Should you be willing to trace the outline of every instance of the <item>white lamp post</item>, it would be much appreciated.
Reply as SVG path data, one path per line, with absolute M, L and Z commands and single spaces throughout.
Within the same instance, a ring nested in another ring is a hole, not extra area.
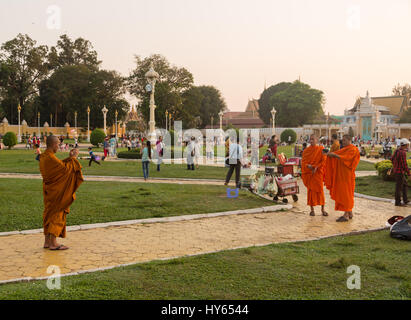
M 18 143 L 21 143 L 21 128 L 20 117 L 21 107 L 19 103 L 17 110 L 18 108 L 18 138 L 17 136 L 18 140 Z
M 222 128 L 222 122 L 223 116 L 224 114 L 222 110 L 217 114 L 219 115 L 220 125 L 220 143 L 223 143 L 224 140 Z
M 76 138 L 78 136 L 77 131 L 77 112 L 76 110 L 74 114 L 75 118 L 75 132 Z
M 40 112 L 38 112 L 38 137 L 40 137 Z
M 274 135 L 275 133 L 275 119 L 276 111 L 274 107 L 273 108 L 271 111 L 272 119 L 272 129 Z
M 118 111 L 116 109 L 115 114 L 115 136 L 117 142 L 118 131 L 117 120 L 118 115 Z
M 148 83 L 146 87 L 146 91 L 151 93 L 150 94 L 150 105 L 149 103 L 150 109 L 150 110 L 149 133 L 148 138 L 152 144 L 153 145 L 155 145 L 156 140 L 155 125 L 155 107 L 156 109 L 154 97 L 155 89 L 155 84 L 158 78 L 159 78 L 159 74 L 153 70 L 153 63 L 151 63 L 150 70 L 145 74 L 146 80 L 147 78 Z
M 104 131 L 105 135 L 107 135 L 106 128 L 106 117 L 108 110 L 105 106 L 104 106 L 102 110 L 103 114 L 104 124 Z
M 87 141 L 90 142 L 90 108 L 88 105 L 87 109 L 88 119 L 88 124 L 87 137 Z
M 167 132 L 167 128 L 168 126 L 167 127 L 168 123 L 168 112 L 166 109 L 165 114 L 166 126 L 166 130 Z

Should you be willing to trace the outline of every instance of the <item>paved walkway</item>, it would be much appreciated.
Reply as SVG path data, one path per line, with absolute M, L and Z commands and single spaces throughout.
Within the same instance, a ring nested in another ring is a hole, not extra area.
M 143 224 L 139 223 L 128 225 L 68 232 L 67 238 L 60 241 L 71 248 L 66 251 L 51 251 L 42 248 L 44 238 L 42 234 L 13 235 L 0 237 L 0 282 L 25 278 L 48 277 L 47 268 L 52 264 L 60 267 L 62 274 L 74 274 L 93 271 L 99 269 L 160 259 L 168 259 L 181 256 L 194 255 L 237 248 L 276 243 L 317 239 L 324 237 L 383 228 L 387 219 L 394 215 L 407 215 L 409 208 L 395 207 L 389 203 L 359 198 L 355 198 L 354 219 L 346 223 L 338 223 L 334 221 L 340 214 L 334 211 L 334 203 L 326 192 L 326 208 L 331 216 L 327 217 L 320 216 L 318 207 L 316 217 L 309 216 L 306 204 L 306 189 L 300 184 L 300 199 L 290 211 L 224 216 L 192 220 Z

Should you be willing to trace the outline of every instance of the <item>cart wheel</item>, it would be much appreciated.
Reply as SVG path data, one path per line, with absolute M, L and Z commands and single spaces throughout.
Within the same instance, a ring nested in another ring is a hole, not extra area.
M 273 200 L 276 201 L 280 200 L 279 199 L 277 195 L 275 196 L 274 196 Z
M 284 203 L 288 203 L 288 199 L 287 198 L 283 198 L 282 201 Z
M 298 201 L 298 196 L 297 195 L 293 195 L 292 197 L 295 203 L 296 202 Z

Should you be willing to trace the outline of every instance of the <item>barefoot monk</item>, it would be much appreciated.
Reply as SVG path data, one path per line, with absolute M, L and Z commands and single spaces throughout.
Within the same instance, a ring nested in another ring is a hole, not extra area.
M 310 140 L 310 146 L 305 149 L 302 155 L 302 179 L 304 184 L 307 188 L 307 203 L 311 208 L 310 215 L 315 216 L 314 207 L 320 205 L 321 205 L 323 215 L 328 217 L 328 213 L 324 209 L 325 202 L 324 191 L 324 172 L 326 157 L 323 152 L 323 146 L 317 145 L 318 141 L 317 137 L 315 135 L 311 135 Z
M 59 141 L 56 136 L 47 136 L 47 148 L 45 152 L 40 155 L 40 169 L 43 179 L 43 193 L 44 201 L 43 224 L 45 239 L 44 248 L 48 248 L 51 250 L 65 250 L 69 248 L 56 242 L 57 237 L 65 238 L 66 234 L 66 216 L 70 211 L 69 207 L 75 199 L 75 192 L 83 181 L 80 162 L 76 159 L 78 155 L 78 150 L 74 149 L 70 151 L 69 157 L 64 160 L 59 160 L 55 155 L 58 149 Z
M 344 215 L 338 218 L 336 222 L 345 222 L 353 218 L 352 210 L 354 203 L 355 177 L 355 171 L 360 160 L 360 154 L 358 148 L 351 144 L 351 137 L 348 135 L 344 135 L 342 142 L 343 148 L 337 151 L 328 153 L 327 156 L 325 182 L 326 187 L 330 190 L 330 195 L 333 200 L 335 200 L 335 210 L 344 212 Z

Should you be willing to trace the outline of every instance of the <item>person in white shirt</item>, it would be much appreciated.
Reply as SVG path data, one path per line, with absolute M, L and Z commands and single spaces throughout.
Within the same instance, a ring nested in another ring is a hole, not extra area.
M 226 161 L 228 161 L 228 165 L 230 166 L 229 170 L 227 173 L 225 183 L 224 185 L 228 185 L 229 182 L 232 176 L 234 169 L 235 171 L 235 176 L 236 188 L 240 188 L 240 181 L 241 165 L 241 161 L 243 157 L 243 150 L 241 146 L 239 144 L 239 137 L 237 136 L 238 137 L 233 137 L 231 138 L 231 142 L 229 146 L 229 155 Z
M 187 170 L 194 170 L 194 160 L 196 155 L 195 136 L 191 137 L 191 141 L 189 142 L 188 142 L 186 150 L 187 154 Z

